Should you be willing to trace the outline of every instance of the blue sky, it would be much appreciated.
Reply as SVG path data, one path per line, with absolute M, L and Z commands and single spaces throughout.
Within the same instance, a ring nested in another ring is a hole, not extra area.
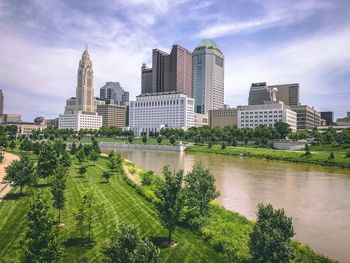
M 158 48 L 168 52 L 173 44 L 179 44 L 192 51 L 202 38 L 213 38 L 224 52 L 225 58 L 225 103 L 234 106 L 246 104 L 251 82 L 267 81 L 269 85 L 296 82 L 301 84 L 301 102 L 315 107 L 321 111 L 332 110 L 339 118 L 350 110 L 350 1 L 304 0 L 300 1 L 218 0 L 126 0 L 106 1 L 86 0 L 82 1 L 34 0 L 0 0 L 0 85 L 5 95 L 5 113 L 21 113 L 24 120 L 30 121 L 36 116 L 55 117 L 64 110 L 65 100 L 75 94 L 77 67 L 86 41 L 89 45 L 89 50 L 94 66 L 94 78 L 95 95 L 99 94 L 99 89 L 106 81 L 119 81 L 124 88 L 130 91 L 131 99 L 140 93 L 140 67 L 143 62 L 151 64 L 151 49 Z

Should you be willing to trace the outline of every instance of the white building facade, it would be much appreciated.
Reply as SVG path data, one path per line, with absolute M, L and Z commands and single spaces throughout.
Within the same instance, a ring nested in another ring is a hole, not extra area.
M 97 115 L 97 113 L 95 114 L 83 114 L 80 112 L 76 113 L 70 114 L 60 114 L 59 117 L 59 128 L 62 129 L 71 129 L 75 131 L 78 131 L 82 129 L 87 129 L 98 130 L 102 125 L 102 116 Z
M 167 92 L 163 93 L 159 93 L 143 94 L 136 97 L 136 101 L 131 101 L 129 104 L 129 128 L 133 131 L 136 136 L 139 136 L 143 132 L 157 131 L 159 132 L 161 128 L 178 128 L 185 129 L 194 126 L 194 99 L 187 96 L 187 95 L 176 92 Z
M 282 102 L 272 102 L 266 104 L 258 105 L 238 106 L 237 118 L 237 122 L 238 128 L 254 128 L 260 125 L 264 125 L 272 127 L 274 126 L 275 122 L 283 122 L 288 123 L 293 131 L 296 131 L 297 127 L 297 114 Z

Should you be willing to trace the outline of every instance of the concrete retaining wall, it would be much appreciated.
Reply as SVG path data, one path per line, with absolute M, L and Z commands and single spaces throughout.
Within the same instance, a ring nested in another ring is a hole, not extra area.
M 273 142 L 273 146 L 275 149 L 282 150 L 300 150 L 305 148 L 305 142 L 293 141 L 275 141 Z
M 143 149 L 150 150 L 169 151 L 173 151 L 180 152 L 184 150 L 185 146 L 183 145 L 177 145 L 173 146 L 167 145 L 161 145 L 141 144 L 131 144 L 120 142 L 100 142 L 99 145 L 102 151 L 103 150 L 107 150 L 126 149 Z

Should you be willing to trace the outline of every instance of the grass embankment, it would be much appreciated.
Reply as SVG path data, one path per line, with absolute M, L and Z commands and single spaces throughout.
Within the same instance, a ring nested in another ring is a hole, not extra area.
M 121 176 L 113 176 L 108 183 L 104 183 L 101 177 L 101 172 L 107 169 L 107 160 L 101 156 L 94 166 L 91 162 L 84 162 L 88 167 L 86 178 L 80 178 L 77 173 L 78 163 L 74 161 L 67 181 L 66 206 L 62 213 L 62 222 L 64 226 L 60 228 L 60 240 L 63 245 L 64 251 L 62 262 L 103 262 L 104 258 L 101 252 L 101 243 L 110 237 L 115 225 L 119 222 L 123 222 L 136 225 L 140 230 L 142 234 L 150 238 L 158 245 L 167 235 L 167 231 L 161 226 L 152 203 L 148 202 L 131 187 L 126 182 Z M 50 189 L 44 185 L 24 189 L 27 196 L 18 198 L 19 188 L 14 188 L 0 204 L 0 262 L 17 262 L 21 254 L 20 242 L 25 232 L 27 222 L 26 215 L 29 206 L 30 196 L 35 192 L 40 192 L 46 195 L 47 199 L 51 200 Z M 186 229 L 178 227 L 174 234 L 174 239 L 178 244 L 171 248 L 161 249 L 161 262 L 225 262 L 223 256 L 215 252 L 213 248 L 206 244 L 200 236 Z M 104 219 L 93 228 L 93 237 L 96 243 L 93 247 L 89 248 L 80 243 L 82 235 L 76 227 L 73 217 L 73 212 L 81 203 L 82 192 L 90 186 L 94 188 L 98 197 L 105 205 L 107 213 Z M 53 214 L 57 215 L 57 211 L 53 210 Z
M 312 148 L 311 151 L 312 152 L 311 156 L 306 157 L 302 151 L 289 151 L 260 148 L 235 147 L 229 146 L 224 149 L 217 145 L 213 145 L 210 149 L 207 145 L 199 146 L 201 145 L 197 145 L 186 148 L 186 152 L 202 152 L 209 153 L 222 154 L 236 156 L 243 156 L 264 159 L 278 160 L 295 162 L 300 163 L 307 163 L 314 164 L 331 166 L 346 167 L 350 168 L 350 158 L 345 157 L 345 149 L 342 151 L 335 151 L 334 153 L 335 159 L 329 159 L 330 151 L 325 150 L 320 147 L 319 149 Z
M 161 143 L 158 143 L 156 138 L 148 138 L 147 142 L 145 143 L 143 143 L 142 138 L 134 138 L 132 142 L 132 144 L 140 144 L 159 145 L 172 145 L 169 139 L 163 138 Z M 99 142 L 120 142 L 129 143 L 128 139 L 126 138 L 120 138 L 102 137 L 96 137 L 96 140 Z M 76 138 L 72 138 L 70 136 L 67 140 L 67 142 L 73 142 L 80 143 L 78 142 L 87 143 L 91 143 L 91 138 L 81 138 L 80 141 Z M 178 144 L 178 142 L 175 143 Z
M 193 229 L 203 237 L 206 242 L 218 252 L 226 255 L 231 262 L 251 262 L 251 256 L 249 250 L 249 236 L 253 228 L 253 222 L 235 212 L 230 211 L 218 205 L 211 203 L 208 215 L 194 221 L 192 221 L 191 226 L 186 226 Z M 159 175 L 153 174 L 151 177 L 151 184 L 146 186 L 139 185 L 140 183 L 147 172 L 147 171 L 135 166 L 132 162 L 126 162 L 128 171 L 134 176 L 125 179 L 128 184 L 135 188 L 139 194 L 149 200 L 154 202 L 156 198 L 154 193 L 157 183 L 160 179 Z M 335 262 L 325 257 L 317 254 L 306 245 L 293 241 L 293 245 L 295 253 L 295 258 L 290 262 L 293 263 L 307 262 L 318 263 L 328 263 Z M 140 177 L 137 179 L 134 177 Z M 215 262 L 220 262 L 216 260 Z

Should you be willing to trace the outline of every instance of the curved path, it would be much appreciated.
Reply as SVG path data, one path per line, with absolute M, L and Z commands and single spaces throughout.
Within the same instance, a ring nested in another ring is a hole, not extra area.
M 0 164 L 0 202 L 11 189 L 11 187 L 9 183 L 3 183 L 3 179 L 5 175 L 5 168 L 11 164 L 14 160 L 18 160 L 20 158 L 16 155 L 11 153 L 4 152 L 4 158 L 2 162 Z

